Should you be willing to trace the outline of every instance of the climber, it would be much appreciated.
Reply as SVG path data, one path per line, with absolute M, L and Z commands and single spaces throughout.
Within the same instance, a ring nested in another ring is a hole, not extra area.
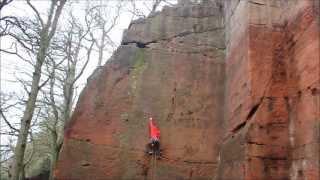
M 160 131 L 155 125 L 152 117 L 150 117 L 149 120 L 149 128 L 150 140 L 150 144 L 149 142 L 148 147 L 149 151 L 148 152 L 150 155 L 155 154 L 156 156 L 160 156 Z

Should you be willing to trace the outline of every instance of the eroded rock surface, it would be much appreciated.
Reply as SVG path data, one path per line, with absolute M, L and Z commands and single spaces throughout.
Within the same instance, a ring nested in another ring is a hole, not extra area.
M 211 179 L 217 167 L 219 145 L 223 136 L 224 78 L 224 37 L 223 14 L 222 9 L 214 4 L 192 5 L 166 8 L 161 12 L 146 19 L 134 21 L 125 33 L 122 44 L 112 58 L 91 77 L 79 100 L 71 122 L 66 130 L 65 140 L 56 172 L 57 179 L 151 179 L 151 175 L 158 180 L 179 179 Z M 163 158 L 152 165 L 151 157 L 145 154 L 145 146 L 149 142 L 147 120 L 144 113 L 152 113 L 161 130 L 161 146 L 163 150 Z
M 201 4 L 183 3 L 175 7 L 167 7 L 147 18 L 134 21 L 124 34 L 122 44 L 109 61 L 92 75 L 79 100 L 71 121 L 66 130 L 65 140 L 56 171 L 56 179 L 145 179 L 184 179 L 203 180 L 207 179 L 224 180 L 279 180 L 287 179 L 298 180 L 302 179 L 315 180 L 320 179 L 320 83 L 319 0 L 208 0 Z M 161 129 L 162 137 L 163 158 L 153 165 L 150 158 L 144 152 L 148 139 L 147 119 L 144 113 L 152 113 Z
M 268 179 L 277 180 L 290 179 L 294 180 L 307 179 L 313 180 L 320 179 L 320 132 L 320 78 L 319 11 L 319 0 L 314 0 L 234 0 L 225 2 L 226 32 L 226 42 L 227 46 L 226 57 L 226 115 L 224 121 L 228 130 L 228 134 L 222 145 L 218 174 L 216 179 L 246 179 L 255 180 Z

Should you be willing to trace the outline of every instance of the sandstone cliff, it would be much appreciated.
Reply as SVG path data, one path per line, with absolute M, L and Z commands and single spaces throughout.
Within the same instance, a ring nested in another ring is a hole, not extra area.
M 165 8 L 162 12 L 145 19 L 134 21 L 124 35 L 122 44 L 105 66 L 95 72 L 90 79 L 79 100 L 70 125 L 66 131 L 66 138 L 56 173 L 59 179 L 87 179 L 91 178 L 100 179 L 150 179 L 152 172 L 157 179 L 185 179 L 189 178 L 208 179 L 212 177 L 217 166 L 218 151 L 222 136 L 224 93 L 224 34 L 223 13 L 222 9 L 214 4 L 193 5 Z M 145 145 L 149 142 L 147 120 L 144 113 L 151 113 L 160 127 L 162 135 L 161 140 L 161 146 L 163 150 L 163 158 L 157 162 L 155 171 L 152 165 L 150 156 L 145 154 Z
M 248 1 L 234 0 L 225 2 L 226 32 L 226 91 L 225 96 L 226 100 L 225 119 L 226 127 L 230 133 L 224 141 L 221 150 L 221 159 L 218 172 L 217 179 L 251 179 L 255 180 L 266 179 L 305 179 L 312 180 L 320 179 L 320 92 L 320 79 L 319 8 L 319 0 L 252 0 Z
M 183 179 L 223 179 L 227 180 L 252 179 L 320 179 L 320 109 L 319 0 L 211 0 L 200 4 L 187 4 L 168 7 L 150 17 L 132 22 L 124 35 L 122 44 L 107 63 L 92 75 L 81 95 L 71 121 L 66 130 L 65 140 L 56 171 L 57 179 L 150 179 L 153 175 L 156 180 Z M 154 115 L 162 133 L 161 142 L 164 157 L 154 165 L 144 151 L 148 140 L 146 112 Z

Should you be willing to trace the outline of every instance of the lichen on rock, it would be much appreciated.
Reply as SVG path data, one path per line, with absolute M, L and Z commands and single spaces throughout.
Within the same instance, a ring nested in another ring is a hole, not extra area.
M 143 75 L 143 72 L 147 66 L 147 62 L 145 58 L 145 49 L 141 48 L 139 48 L 136 53 L 135 57 L 134 58 L 133 65 L 130 74 L 131 87 L 131 91 L 132 95 L 135 95 L 138 87 L 141 80 L 141 76 Z

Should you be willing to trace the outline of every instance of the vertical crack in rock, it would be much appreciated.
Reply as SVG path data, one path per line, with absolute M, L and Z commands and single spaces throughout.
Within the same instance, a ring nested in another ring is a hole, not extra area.
M 176 101 L 175 103 L 176 99 L 177 87 L 177 82 L 174 82 L 174 85 L 173 94 L 171 98 L 171 106 L 170 111 L 167 116 L 166 120 L 167 122 L 171 121 L 175 112 L 176 108 Z

